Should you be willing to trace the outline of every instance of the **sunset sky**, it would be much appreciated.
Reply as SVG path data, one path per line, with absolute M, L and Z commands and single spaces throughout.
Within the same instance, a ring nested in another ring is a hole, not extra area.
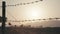
M 41 1 L 37 0 L 6 0 L 6 5 L 10 5 L 22 3 L 27 3 L 36 1 L 40 1 L 38 3 L 28 4 L 24 5 L 14 6 L 6 7 L 6 17 L 10 20 L 16 20 L 14 19 L 19 20 L 26 20 L 24 19 L 28 20 L 31 19 L 29 20 L 34 19 L 47 18 L 52 18 L 59 17 L 60 19 L 60 0 L 45 0 Z M 2 16 L 2 8 L 0 7 L 0 16 Z M 0 0 L 0 5 L 1 7 L 2 1 L 2 0 Z M 13 17 L 14 17 L 14 18 L 13 19 Z M 16 24 L 16 23 L 15 22 L 15 24 Z

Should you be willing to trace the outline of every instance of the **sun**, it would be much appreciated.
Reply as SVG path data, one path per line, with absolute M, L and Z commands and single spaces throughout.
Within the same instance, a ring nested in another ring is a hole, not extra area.
M 43 15 L 44 17 L 44 13 L 42 9 L 43 8 L 35 7 L 31 7 L 33 8 L 29 8 L 29 10 L 27 12 L 27 18 L 30 19 L 37 19 L 42 18 Z
M 31 14 L 32 17 L 37 17 L 38 16 L 38 12 L 36 11 L 32 11 Z
M 39 14 L 38 10 L 37 9 L 33 9 L 30 11 L 30 15 L 31 19 L 35 19 L 38 18 Z

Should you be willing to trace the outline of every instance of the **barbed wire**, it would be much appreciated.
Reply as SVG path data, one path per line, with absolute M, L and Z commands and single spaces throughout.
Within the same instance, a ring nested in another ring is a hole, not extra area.
M 60 18 L 48 18 L 44 19 L 38 19 L 26 20 L 20 20 L 22 21 L 18 20 L 14 21 L 16 20 L 8 20 L 6 21 L 13 22 L 22 22 L 33 21 L 38 21 L 45 20 L 43 21 L 48 20 L 59 20 Z
M 6 7 L 15 6 L 24 5 L 36 3 L 44 0 L 36 0 L 38 1 L 31 2 L 23 3 L 19 3 L 11 5 L 6 5 Z M 0 7 L 2 7 L 1 5 Z

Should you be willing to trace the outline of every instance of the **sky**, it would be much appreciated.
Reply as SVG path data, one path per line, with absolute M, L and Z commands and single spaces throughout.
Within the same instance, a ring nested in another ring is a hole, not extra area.
M 60 18 L 60 0 L 44 0 L 42 1 L 41 1 L 37 3 L 29 4 L 25 5 L 21 5 L 12 7 L 13 6 L 9 7 L 6 7 L 6 16 L 8 19 L 9 20 L 26 20 L 24 19 L 28 20 L 31 19 L 29 20 L 34 19 L 49 18 L 53 18 L 56 17 Z M 37 0 L 6 0 L 6 5 L 10 5 L 22 3 L 28 3 L 26 2 L 30 3 L 28 2 L 33 2 Z M 0 16 L 2 16 L 2 8 L 0 7 Z M 2 5 L 2 0 L 0 0 L 0 6 Z M 16 22 L 15 24 L 17 24 Z M 19 23 L 18 22 L 18 24 L 19 24 Z

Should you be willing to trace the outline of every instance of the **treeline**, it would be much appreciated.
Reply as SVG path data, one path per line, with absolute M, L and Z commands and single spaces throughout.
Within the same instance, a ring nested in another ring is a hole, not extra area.
M 60 34 L 60 27 L 51 27 L 39 28 L 29 27 L 31 26 L 27 27 L 22 25 L 19 27 L 15 26 L 7 27 L 5 29 L 5 34 Z M 0 28 L 0 34 L 1 34 L 1 26 Z

